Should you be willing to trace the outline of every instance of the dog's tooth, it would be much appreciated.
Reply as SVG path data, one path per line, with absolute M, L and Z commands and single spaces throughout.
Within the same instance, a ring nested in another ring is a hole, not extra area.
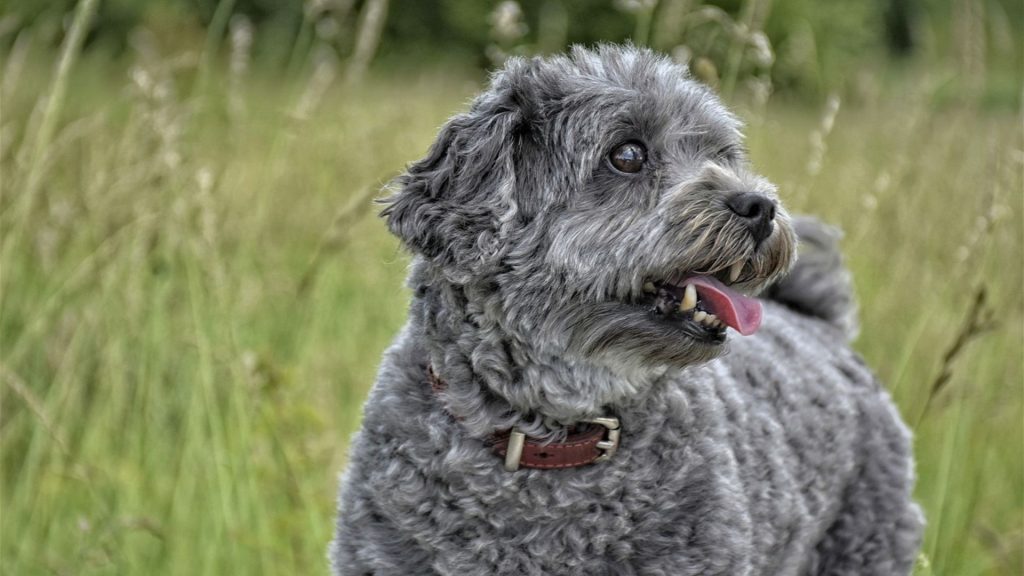
M 645 282 L 643 286 L 643 290 L 645 293 L 652 294 L 656 293 L 656 288 L 652 282 Z
M 696 288 L 692 285 L 686 285 L 684 292 L 684 297 L 680 305 L 680 311 L 687 311 L 692 309 L 696 306 L 697 298 Z
M 707 313 L 703 311 L 697 311 L 694 315 L 693 319 L 696 321 L 700 322 L 704 320 L 704 319 L 707 315 Z
M 710 326 L 714 326 L 717 321 L 717 317 L 713 314 L 707 314 L 703 320 L 702 321 L 706 324 Z
M 731 269 L 729 274 L 730 282 L 736 282 L 740 275 L 744 266 L 744 261 L 740 260 L 732 265 Z

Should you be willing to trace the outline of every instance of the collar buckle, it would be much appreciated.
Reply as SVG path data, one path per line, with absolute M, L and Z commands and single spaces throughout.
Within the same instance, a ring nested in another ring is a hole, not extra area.
M 620 420 L 615 417 L 599 417 L 582 421 L 604 427 L 605 431 L 601 439 L 590 445 L 600 451 L 599 455 L 571 465 L 573 466 L 591 463 L 600 463 L 610 460 L 618 450 L 621 431 Z M 504 456 L 504 467 L 506 471 L 512 472 L 518 470 L 522 461 L 527 438 L 521 430 L 514 428 L 509 434 Z M 528 467 L 538 467 L 527 463 Z
M 607 429 L 606 434 L 606 440 L 597 443 L 596 447 L 604 452 L 593 462 L 595 463 L 605 462 L 611 459 L 618 450 L 621 431 L 620 422 L 618 418 L 614 417 L 600 417 L 584 421 L 586 422 L 603 426 Z

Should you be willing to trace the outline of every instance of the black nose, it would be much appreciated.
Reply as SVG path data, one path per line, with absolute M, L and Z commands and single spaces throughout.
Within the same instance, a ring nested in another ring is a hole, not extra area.
M 743 192 L 735 194 L 726 200 L 726 204 L 731 210 L 745 221 L 755 241 L 759 243 L 771 235 L 773 227 L 772 222 L 775 216 L 775 205 L 773 201 L 759 194 Z

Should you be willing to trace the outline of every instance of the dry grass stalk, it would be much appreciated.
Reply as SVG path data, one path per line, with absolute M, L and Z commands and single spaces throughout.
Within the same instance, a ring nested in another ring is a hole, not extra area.
M 27 386 L 21 377 L 16 374 L 6 366 L 0 365 L 0 375 L 7 386 L 15 395 L 19 397 L 36 417 L 41 427 L 47 432 L 64 456 L 70 455 L 67 445 L 59 434 L 57 429 L 42 403 Z
M 0 80 L 0 98 L 5 99 L 10 98 L 14 92 L 25 66 L 27 56 L 32 43 L 32 35 L 31 30 L 27 29 L 20 32 L 16 37 L 8 52 L 4 66 L 4 74 L 2 80 Z
M 1001 533 L 985 523 L 980 523 L 975 526 L 973 531 L 979 541 L 987 548 L 992 551 L 992 556 L 1000 567 L 1007 574 L 1014 574 L 1014 559 L 1015 555 L 1020 553 L 1014 550 L 1024 548 L 1024 528 L 1019 528 L 1008 534 Z
M 35 129 L 25 143 L 23 151 L 27 154 L 28 169 L 22 196 L 20 222 L 27 222 L 33 209 L 35 198 L 41 184 L 46 162 L 50 155 L 49 145 L 54 135 L 67 90 L 70 73 L 79 54 L 98 7 L 98 0 L 82 0 L 78 5 L 68 33 L 62 45 L 60 55 L 48 96 L 40 101 L 42 108 L 38 108 L 34 111 L 40 114 Z M 7 242 L 8 247 L 21 242 Z
M 810 135 L 811 153 L 806 168 L 808 175 L 817 176 L 821 171 L 824 159 L 828 149 L 827 140 L 834 127 L 836 117 L 841 105 L 840 97 L 833 93 L 828 98 L 825 111 L 822 116 L 820 126 Z
M 313 71 L 291 114 L 292 118 L 299 121 L 303 121 L 308 119 L 322 100 L 327 91 L 333 83 L 337 75 L 337 57 L 333 49 L 324 43 L 319 43 L 312 53 L 313 65 Z
M 737 24 L 729 47 L 728 60 L 722 89 L 722 93 L 727 99 L 733 95 L 739 74 L 739 70 L 742 64 L 745 48 L 754 23 L 754 17 L 760 12 L 757 8 L 758 2 L 754 0 L 749 0 L 743 4 L 740 18 L 741 22 Z
M 340 210 L 336 215 L 329 228 L 325 231 L 298 284 L 297 291 L 298 296 L 305 295 L 313 283 L 321 267 L 323 260 L 328 254 L 335 253 L 341 250 L 347 245 L 350 238 L 348 233 L 352 226 L 365 215 L 373 204 L 371 200 L 375 192 L 373 188 L 367 187 L 358 193 L 355 198 Z
M 350 61 L 346 75 L 346 83 L 350 85 L 354 84 L 361 80 L 377 49 L 385 22 L 388 8 L 388 0 L 368 0 L 363 9 L 355 49 Z
M 211 83 L 211 77 L 215 74 L 216 58 L 237 0 L 219 0 L 206 32 L 206 38 L 199 63 L 198 76 L 193 93 L 193 99 L 201 105 Z
M 229 99 L 228 104 L 231 115 L 238 122 L 244 115 L 245 111 L 244 88 L 244 81 L 250 66 L 252 46 L 254 37 L 254 28 L 251 21 L 244 15 L 236 15 L 229 21 L 229 30 L 231 46 L 229 65 Z
M 953 341 L 943 355 L 938 374 L 929 386 L 925 403 L 917 420 L 919 424 L 927 413 L 935 398 L 939 396 L 947 387 L 952 378 L 954 365 L 969 343 L 984 334 L 998 327 L 994 310 L 987 305 L 987 287 L 983 282 L 975 291 L 970 309 L 961 327 L 957 332 Z

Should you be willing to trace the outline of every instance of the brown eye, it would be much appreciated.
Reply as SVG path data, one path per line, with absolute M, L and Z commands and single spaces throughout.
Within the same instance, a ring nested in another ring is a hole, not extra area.
M 646 160 L 646 151 L 642 145 L 636 142 L 627 142 L 615 148 L 609 155 L 609 160 L 613 167 L 617 170 L 624 173 L 636 173 L 641 170 Z

